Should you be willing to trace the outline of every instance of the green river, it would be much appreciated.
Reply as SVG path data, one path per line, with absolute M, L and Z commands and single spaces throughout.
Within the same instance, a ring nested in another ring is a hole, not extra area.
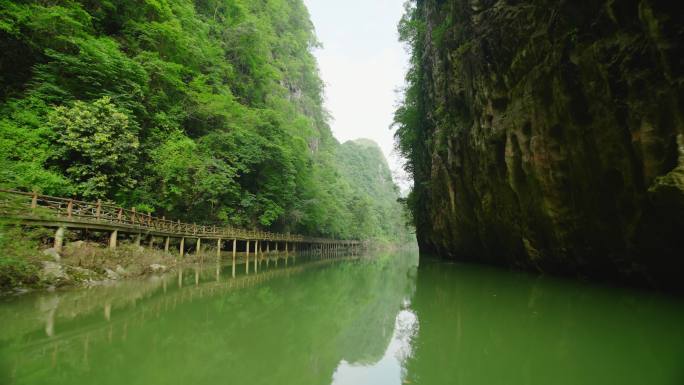
M 684 302 L 667 295 L 433 260 L 405 252 L 334 260 L 290 260 L 288 265 L 263 264 L 257 274 L 231 276 L 231 266 L 216 264 L 172 274 L 90 288 L 0 298 L 0 384 L 103 384 L 122 385 L 149 384 L 328 385 L 434 384 L 503 385 L 595 384 L 684 385 Z

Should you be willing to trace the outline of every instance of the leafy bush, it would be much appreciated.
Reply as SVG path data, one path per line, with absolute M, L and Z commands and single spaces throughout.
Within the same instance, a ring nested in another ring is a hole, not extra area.
M 19 227 L 13 227 L 0 225 L 0 290 L 6 290 L 22 286 L 33 286 L 40 283 L 40 261 L 37 241 L 30 236 Z

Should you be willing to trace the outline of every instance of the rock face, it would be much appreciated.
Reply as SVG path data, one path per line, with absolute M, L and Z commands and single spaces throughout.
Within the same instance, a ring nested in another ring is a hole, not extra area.
M 43 255 L 47 256 L 53 259 L 55 261 L 53 262 L 58 262 L 61 260 L 61 256 L 57 251 L 55 248 L 49 248 L 42 251 Z
M 414 51 L 422 107 L 424 144 L 417 143 L 428 155 L 422 164 L 415 164 L 414 214 L 421 250 L 450 257 L 566 273 L 612 275 L 664 285 L 683 285 L 684 235 L 684 24 L 677 1 L 655 0 L 540 1 L 525 0 L 417 0 L 413 18 L 418 25 Z
M 106 278 L 110 280 L 118 280 L 121 278 L 119 274 L 111 269 L 106 268 L 104 269 L 106 277 Z
M 59 263 L 51 261 L 42 261 L 42 265 L 41 276 L 44 280 L 51 281 L 63 281 L 69 279 L 69 277 L 64 270 L 64 269 Z
M 157 264 L 151 264 L 149 267 L 150 271 L 154 273 L 162 273 L 168 270 L 168 269 L 165 265 Z

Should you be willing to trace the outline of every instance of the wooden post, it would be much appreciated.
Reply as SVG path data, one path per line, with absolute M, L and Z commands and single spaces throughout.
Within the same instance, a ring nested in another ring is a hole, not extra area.
M 255 240 L 255 248 L 254 267 L 254 272 L 256 273 L 258 272 L 258 268 L 259 250 L 259 241 L 257 240 Z
M 141 243 L 141 233 L 137 233 L 136 235 L 135 244 L 137 247 L 140 247 Z
M 54 242 L 54 248 L 58 253 L 62 251 L 62 250 L 64 239 L 65 228 L 63 227 L 58 227 L 55 233 Z
M 98 199 L 96 209 L 96 219 L 100 220 L 101 210 L 102 203 L 101 199 Z
M 270 241 L 267 241 L 266 244 L 266 253 L 267 255 L 266 260 L 266 264 L 267 268 L 269 266 L 270 258 Z
M 115 249 L 117 246 L 118 230 L 115 230 L 111 232 L 110 237 L 109 246 L 111 249 Z
M 196 243 L 196 255 L 199 256 L 200 256 L 201 250 L 201 239 L 202 238 L 198 237 Z
M 149 242 L 149 247 L 151 250 L 154 246 L 154 236 L 152 235 L 150 235 Z
M 246 273 L 249 274 L 249 256 L 250 242 L 248 239 L 246 242 L 246 255 L 245 259 Z
M 165 253 L 167 253 L 169 252 L 170 238 L 171 237 L 167 236 L 165 238 L 165 249 L 164 247 Z
M 70 199 L 68 203 L 67 210 L 67 214 L 68 218 L 70 218 L 72 217 L 73 205 L 73 199 Z
M 237 239 L 233 239 L 232 259 L 232 277 L 235 278 L 236 274 L 236 251 Z
M 184 249 L 185 237 L 181 237 L 179 249 L 179 253 L 181 259 L 182 258 L 184 257 Z
M 217 259 L 220 259 L 221 255 L 221 240 L 219 237 L 217 240 L 217 248 L 216 252 L 217 256 Z
M 135 223 L 137 218 L 136 213 L 136 209 L 137 208 L 133 207 L 131 209 L 132 212 L 131 217 L 131 221 L 134 225 Z
M 37 208 L 37 191 L 35 190 L 33 190 L 33 194 L 31 204 L 31 209 L 33 209 Z

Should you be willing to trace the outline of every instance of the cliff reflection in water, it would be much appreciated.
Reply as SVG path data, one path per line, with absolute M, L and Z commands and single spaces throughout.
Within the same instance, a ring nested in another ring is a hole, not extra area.
M 684 383 L 684 302 L 656 293 L 591 285 L 586 283 L 505 271 L 486 267 L 447 263 L 421 258 L 412 306 L 420 324 L 413 352 L 406 363 L 406 384 L 525 384 L 529 385 L 566 384 L 676 385 Z

